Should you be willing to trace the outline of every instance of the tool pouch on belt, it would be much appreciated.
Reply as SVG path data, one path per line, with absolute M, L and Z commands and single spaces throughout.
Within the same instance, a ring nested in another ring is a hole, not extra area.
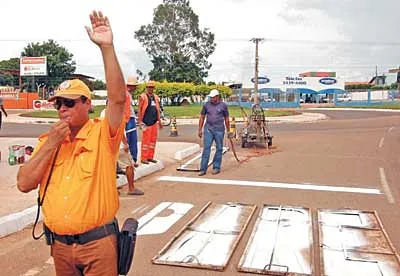
M 134 250 L 136 241 L 136 234 L 138 226 L 138 221 L 132 218 L 127 218 L 124 223 L 120 231 L 118 238 L 118 273 L 121 275 L 126 275 L 130 269 L 132 262 L 134 254 Z

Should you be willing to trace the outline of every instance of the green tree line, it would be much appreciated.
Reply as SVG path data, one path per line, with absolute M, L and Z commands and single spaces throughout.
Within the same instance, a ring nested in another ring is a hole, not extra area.
M 164 99 L 168 99 L 170 103 L 174 104 L 178 104 L 186 97 L 190 98 L 192 102 L 196 102 L 196 95 L 201 99 L 203 99 L 209 94 L 212 89 L 217 89 L 220 93 L 221 97 L 228 97 L 232 95 L 232 89 L 228 87 L 223 85 L 213 84 L 203 84 L 197 85 L 193 83 L 184 83 L 170 82 L 172 83 L 164 82 L 156 82 L 155 93 L 160 97 Z M 138 86 L 133 95 L 134 98 L 137 99 L 139 95 L 145 91 L 145 83 L 138 85 Z

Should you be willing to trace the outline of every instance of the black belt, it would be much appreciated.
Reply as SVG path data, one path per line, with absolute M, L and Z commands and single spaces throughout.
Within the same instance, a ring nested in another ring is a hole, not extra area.
M 112 222 L 104 225 L 93 229 L 84 233 L 80 234 L 72 235 L 59 235 L 50 231 L 47 227 L 45 224 L 44 226 L 50 232 L 54 239 L 68 245 L 71 245 L 75 243 L 82 245 L 92 241 L 100 239 L 112 234 L 118 233 L 119 231 L 117 220 L 116 219 Z

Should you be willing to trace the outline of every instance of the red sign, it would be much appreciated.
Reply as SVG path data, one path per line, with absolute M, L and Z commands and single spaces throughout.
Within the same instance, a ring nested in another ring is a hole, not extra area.
M 54 105 L 54 103 L 50 102 L 49 102 L 46 100 L 34 100 L 33 103 L 33 108 L 36 110 L 55 110 Z

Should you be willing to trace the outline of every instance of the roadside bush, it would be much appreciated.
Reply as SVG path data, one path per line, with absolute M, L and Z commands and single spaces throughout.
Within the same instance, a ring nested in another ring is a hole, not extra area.
M 156 82 L 156 86 L 154 92 L 161 98 L 166 98 L 173 105 L 178 105 L 185 96 L 191 98 L 192 102 L 197 102 L 193 100 L 196 96 L 200 97 L 202 101 L 209 93 L 213 89 L 217 89 L 220 93 L 222 98 L 228 97 L 232 95 L 232 89 L 226 86 L 222 85 L 208 85 L 204 84 L 196 85 L 192 83 L 180 83 Z M 139 95 L 145 91 L 145 84 L 140 84 L 137 88 L 133 95 L 134 99 L 138 99 Z

